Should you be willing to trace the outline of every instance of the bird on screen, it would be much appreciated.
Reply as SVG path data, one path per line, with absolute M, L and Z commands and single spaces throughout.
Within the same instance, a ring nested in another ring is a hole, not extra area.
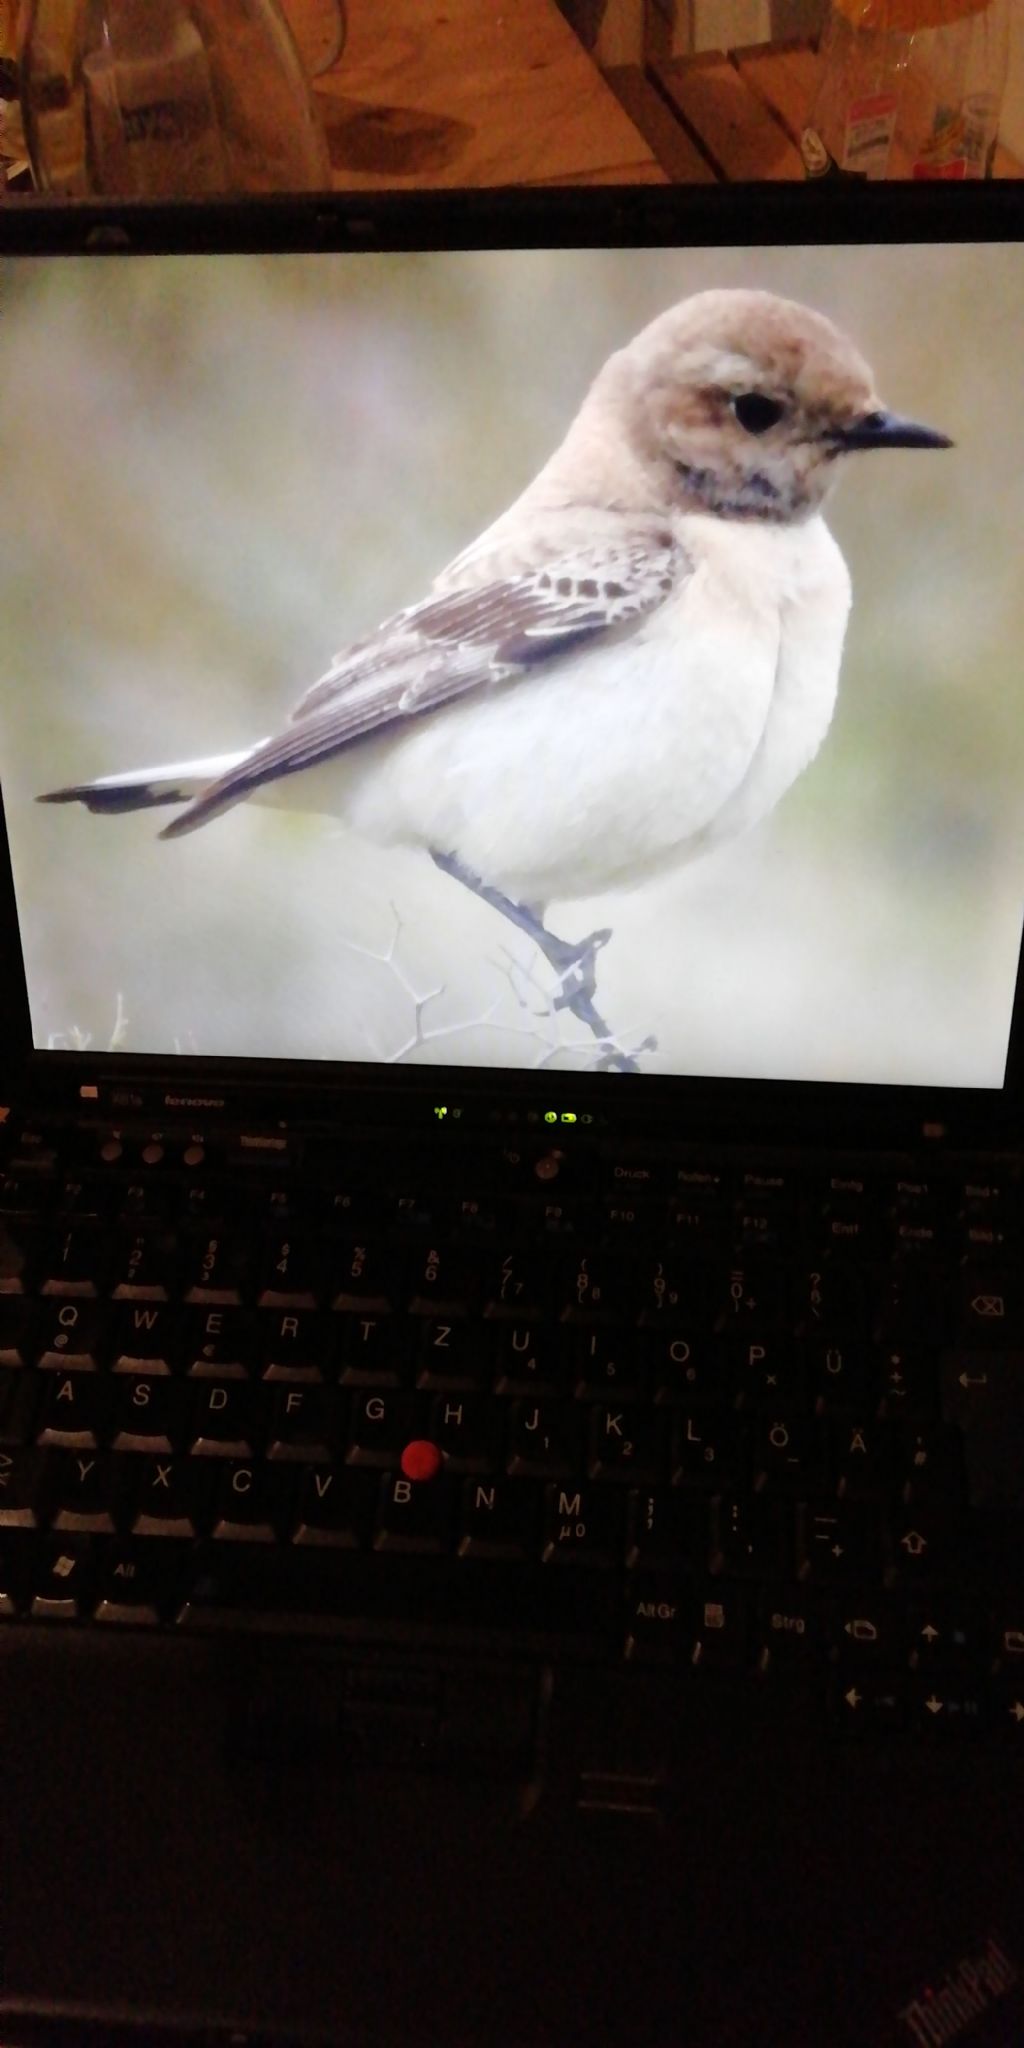
M 438 575 L 428 593 L 340 651 L 276 734 L 225 756 L 117 774 L 50 792 L 42 802 L 81 801 L 96 813 L 178 806 L 162 837 L 174 841 L 247 801 L 330 814 L 379 847 L 415 847 L 525 931 L 578 993 L 608 932 L 566 942 L 546 928 L 546 905 L 633 887 L 749 828 L 769 814 L 819 750 L 833 715 L 851 594 L 847 565 L 822 516 L 826 498 L 850 457 L 870 451 L 949 448 L 948 436 L 886 410 L 868 366 L 850 340 L 818 311 L 762 291 L 718 289 L 696 294 L 657 317 L 601 367 L 560 445 L 513 504 Z

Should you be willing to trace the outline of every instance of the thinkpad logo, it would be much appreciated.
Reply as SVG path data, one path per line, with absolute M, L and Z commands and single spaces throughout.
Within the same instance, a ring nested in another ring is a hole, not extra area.
M 1019 1970 L 991 1936 L 979 1955 L 962 1958 L 947 1974 L 940 1985 L 925 1987 L 899 2014 L 910 2039 L 924 2048 L 945 2048 L 1019 1980 Z

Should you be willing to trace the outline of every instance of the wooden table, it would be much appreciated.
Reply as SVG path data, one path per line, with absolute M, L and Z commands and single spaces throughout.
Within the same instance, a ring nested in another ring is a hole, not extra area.
M 689 182 L 803 179 L 804 171 L 798 144 L 814 82 L 816 57 L 810 45 L 799 43 L 748 48 L 693 57 L 651 55 L 645 68 L 627 65 L 606 75 L 634 122 L 641 128 L 672 181 Z M 1006 148 L 996 147 L 994 175 L 1003 178 L 1024 177 L 1024 167 Z M 890 169 L 895 178 L 910 172 L 894 148 Z
M 338 188 L 430 187 L 665 182 L 668 174 L 552 0 L 349 0 L 349 36 L 339 64 L 317 81 L 317 100 L 327 131 L 334 181 Z

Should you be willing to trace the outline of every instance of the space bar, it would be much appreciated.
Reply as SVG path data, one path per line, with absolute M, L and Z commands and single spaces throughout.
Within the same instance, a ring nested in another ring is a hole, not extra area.
M 210 1546 L 201 1557 L 177 1620 L 182 1628 L 393 1638 L 409 1643 L 446 1640 L 509 1645 L 514 1641 L 551 1648 L 560 1640 L 574 1654 L 613 1648 L 620 1590 L 615 1576 L 560 1567 L 451 1558 L 387 1558 L 348 1551 Z

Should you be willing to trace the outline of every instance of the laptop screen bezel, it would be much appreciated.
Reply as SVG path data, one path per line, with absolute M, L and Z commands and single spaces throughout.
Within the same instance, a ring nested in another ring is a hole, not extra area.
M 826 1132 L 870 1145 L 916 1142 L 922 1135 L 972 1146 L 1014 1147 L 1024 1122 L 1024 962 L 1019 960 L 1004 1086 L 995 1090 L 568 1073 L 540 1078 L 532 1071 L 434 1066 L 400 1068 L 366 1064 L 39 1050 L 34 1048 L 11 865 L 0 794 L 0 1103 L 18 1099 L 80 1115 L 84 1109 L 182 1119 L 219 1109 L 277 1120 L 343 1117 L 426 1124 L 441 1103 L 460 1108 L 466 1119 L 583 1116 L 605 1128 L 664 1130 L 669 1114 L 675 1129 L 704 1134 L 746 1132 L 807 1143 Z M 147 254 L 501 248 L 787 246 L 1002 242 L 1024 240 L 1024 203 L 1013 184 L 856 186 L 826 181 L 818 185 L 366 194 L 153 205 L 55 205 L 29 198 L 0 210 L 0 258 L 88 254 L 103 262 Z

